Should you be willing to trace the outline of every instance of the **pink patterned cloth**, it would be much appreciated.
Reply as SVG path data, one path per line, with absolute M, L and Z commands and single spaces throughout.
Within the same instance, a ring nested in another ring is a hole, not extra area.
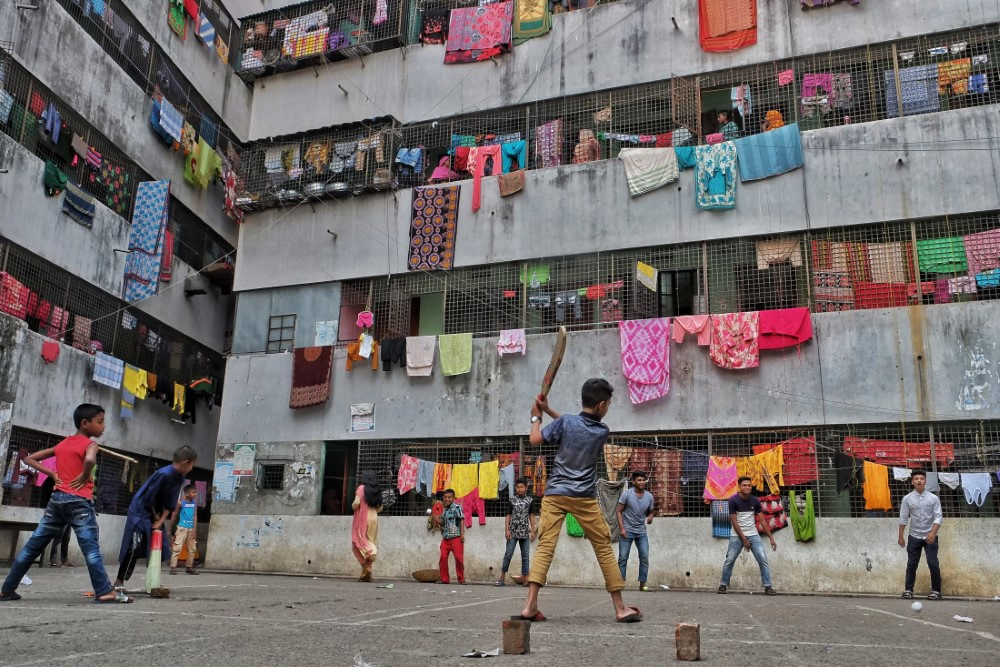
M 536 167 L 552 167 L 561 165 L 563 130 L 563 122 L 561 118 L 542 124 L 535 128 L 535 149 Z
M 514 329 L 510 330 L 504 330 L 500 332 L 499 340 L 497 346 L 498 353 L 501 357 L 507 354 L 515 354 L 519 352 L 523 357 L 526 353 L 526 337 L 524 329 Z
M 419 459 L 403 454 L 401 460 L 400 466 L 397 479 L 397 487 L 400 493 L 404 494 L 416 488 L 419 464 Z
M 789 69 L 779 72 L 778 77 L 778 86 L 784 86 L 790 84 L 794 79 L 794 69 Z
M 965 236 L 963 241 L 968 263 L 968 274 L 973 277 L 988 270 L 1000 267 L 1000 229 L 995 229 Z
M 724 137 L 723 133 L 715 133 L 711 134 L 705 135 L 706 144 L 710 145 L 722 143 L 724 141 Z
M 665 396 L 670 389 L 669 366 L 669 344 L 670 318 L 654 318 L 641 320 L 625 320 L 619 322 L 623 373 L 628 381 L 630 399 L 633 404 L 639 404 Z
M 700 315 L 696 316 L 679 316 L 674 318 L 672 324 L 672 336 L 674 341 L 679 344 L 683 342 L 687 333 L 696 334 L 698 345 L 710 345 L 712 329 L 711 331 L 710 319 L 708 315 Z
M 759 312 L 747 312 L 743 313 L 733 313 L 711 316 L 712 338 L 710 348 L 710 356 L 713 363 L 719 367 L 733 370 L 755 368 L 759 366 Z

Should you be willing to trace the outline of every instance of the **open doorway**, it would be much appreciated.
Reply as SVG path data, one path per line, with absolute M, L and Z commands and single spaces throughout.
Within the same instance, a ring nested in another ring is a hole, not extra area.
M 321 502 L 320 513 L 324 515 L 348 515 L 352 513 L 353 494 L 357 484 L 357 476 L 356 472 L 358 445 L 356 441 L 342 443 L 326 442 L 325 460 L 323 482 L 323 493 Z

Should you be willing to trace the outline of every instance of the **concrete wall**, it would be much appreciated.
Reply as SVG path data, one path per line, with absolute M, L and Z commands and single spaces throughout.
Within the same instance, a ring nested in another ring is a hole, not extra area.
M 816 12 L 802 12 L 798 3 L 781 0 L 758 1 L 758 43 L 753 46 L 725 54 L 703 52 L 698 41 L 698 3 L 681 0 L 629 0 L 554 17 L 552 33 L 519 46 L 493 62 L 444 66 L 444 47 L 415 45 L 327 66 L 263 78 L 256 82 L 250 134 L 251 140 L 288 134 L 389 114 L 405 122 L 446 117 L 475 110 L 481 110 L 712 71 L 903 38 L 1000 21 L 1000 7 L 989 0 L 971 0 L 957 5 L 951 0 L 928 0 L 918 3 L 896 0 L 862 3 L 859 7 L 835 6 Z M 295 100 L 295 114 L 289 114 L 289 100 Z M 345 97 L 337 87 L 338 83 L 350 92 Z M 677 20 L 678 29 L 672 29 L 671 17 Z
M 190 24 L 187 40 L 181 40 L 170 28 L 165 20 L 163 8 L 157 3 L 146 0 L 123 0 L 124 3 L 167 54 L 170 59 L 236 135 L 238 140 L 247 141 L 251 111 L 252 91 L 236 75 L 232 68 L 221 61 L 213 48 L 209 49 L 199 40 Z M 231 61 L 236 57 L 236 48 L 240 39 L 239 25 L 234 22 L 230 57 Z M 217 32 L 221 26 L 215 26 Z
M 197 424 L 179 424 L 171 421 L 170 406 L 153 399 L 138 401 L 131 421 L 123 422 L 119 417 L 121 392 L 93 382 L 93 357 L 83 352 L 62 344 L 58 358 L 53 364 L 46 364 L 40 355 L 43 336 L 29 331 L 20 350 L 21 362 L 16 401 L 13 410 L 13 425 L 54 434 L 68 434 L 73 432 L 72 414 L 76 406 L 83 402 L 96 403 L 106 408 L 106 431 L 100 443 L 109 447 L 142 455 L 170 459 L 175 449 L 184 444 L 192 446 L 199 455 L 198 467 L 211 469 L 213 464 L 220 409 L 207 410 L 202 403 L 198 405 Z
M 995 364 L 1000 302 L 980 302 L 812 315 L 815 339 L 798 349 L 763 352 L 759 369 L 737 372 L 716 368 L 709 359 L 707 348 L 690 343 L 671 345 L 671 390 L 667 398 L 637 406 L 629 403 L 621 370 L 619 333 L 614 329 L 570 333 L 566 355 L 549 399 L 558 412 L 575 411 L 579 404 L 579 388 L 587 377 L 600 376 L 609 379 L 619 396 L 606 420 L 613 432 L 665 431 L 690 429 L 778 427 L 852 423 L 962 419 L 995 419 L 1000 417 L 1000 388 L 989 386 L 972 410 L 961 400 L 968 382 L 966 372 L 979 354 Z M 529 336 L 527 357 L 497 357 L 494 338 L 474 339 L 472 373 L 445 378 L 437 368 L 431 378 L 410 378 L 400 368 L 387 373 L 359 366 L 347 373 L 342 350 L 335 356 L 331 400 L 322 406 L 296 410 L 285 409 L 291 385 L 291 354 L 230 356 L 225 383 L 227 406 L 220 425 L 219 442 L 288 441 L 469 437 L 527 435 L 531 396 L 548 363 L 553 335 Z M 376 432 L 367 434 L 349 433 L 351 403 L 372 402 L 376 405 Z
M 27 328 L 23 321 L 0 313 L 0 461 L 6 461 L 12 426 L 13 405 L 16 399 L 21 360 L 21 352 Z
M 323 283 L 319 284 L 267 290 L 248 291 L 240 294 L 238 302 L 233 347 L 233 354 L 240 354 L 266 351 L 270 316 L 297 314 L 294 336 L 294 347 L 313 346 L 315 339 L 315 325 L 317 321 L 338 320 L 340 312 L 340 283 Z
M 40 3 L 38 11 L 17 11 L 13 2 L 0 3 L 0 26 L 13 25 L 14 57 L 24 66 L 155 179 L 170 179 L 174 196 L 230 243 L 235 245 L 237 226 L 223 213 L 223 191 L 221 186 L 210 186 L 206 191 L 183 182 L 183 154 L 168 149 L 155 136 L 148 121 L 152 103 L 145 93 L 60 5 L 54 2 Z
M 839 592 L 895 594 L 902 589 L 907 553 L 896 545 L 897 523 L 894 519 L 817 519 L 816 540 L 810 543 L 795 543 L 790 527 L 776 533 L 777 551 L 768 554 L 775 588 L 781 592 Z M 214 516 L 209 534 L 208 567 L 246 571 L 269 571 L 356 576 L 360 569 L 350 549 L 351 517 L 242 516 Z M 672 590 L 713 589 L 718 585 L 728 541 L 711 537 L 711 519 L 657 518 L 650 527 L 650 585 L 667 584 Z M 995 566 L 995 550 L 982 548 L 984 535 L 997 535 L 1000 521 L 993 519 L 949 519 L 941 529 L 940 559 L 946 596 L 991 597 L 1000 593 L 1000 585 L 981 576 Z M 412 571 L 438 567 L 440 535 L 426 532 L 424 517 L 380 517 L 376 578 L 409 578 Z M 502 519 L 490 518 L 484 527 L 475 522 L 467 532 L 465 548 L 466 575 L 471 582 L 493 582 L 499 574 L 504 544 Z M 548 580 L 550 584 L 604 587 L 589 541 L 570 538 L 562 532 Z M 733 589 L 761 590 L 758 566 L 751 555 L 740 555 L 730 584 Z M 916 587 L 917 592 L 930 591 L 926 566 L 920 567 Z M 629 585 L 636 579 L 638 562 L 633 549 L 628 571 Z
M 259 490 L 260 480 L 255 467 L 255 476 L 239 478 L 234 503 L 213 499 L 212 510 L 214 515 L 222 515 L 250 513 L 261 515 L 274 514 L 286 516 L 313 516 L 319 512 L 322 495 L 322 486 L 325 446 L 324 442 L 258 442 L 256 449 L 255 464 L 286 464 L 282 490 Z M 216 455 L 216 461 L 232 461 L 234 448 L 228 444 L 219 444 Z M 312 466 L 313 474 L 299 475 L 295 472 L 303 466 Z
M 986 211 L 1000 208 L 1000 193 L 994 188 L 968 185 L 1000 178 L 1000 157 L 985 137 L 999 136 L 1000 124 L 994 105 L 801 133 L 805 158 L 805 168 L 764 180 L 739 184 L 736 208 L 726 211 L 701 211 L 694 206 L 693 169 L 682 172 L 678 182 L 639 197 L 630 197 L 623 167 L 618 159 L 528 171 L 524 192 L 501 199 L 494 179 L 488 177 L 482 185 L 482 207 L 476 214 L 471 211 L 472 181 L 461 182 L 455 266 L 479 266 L 491 263 L 792 231 Z M 240 256 L 236 276 L 236 290 L 321 282 L 407 271 L 411 193 L 410 189 L 254 213 L 240 229 Z M 927 141 L 944 146 L 962 146 L 962 150 L 925 150 Z M 336 240 L 326 233 L 327 228 L 339 234 Z M 863 145 L 873 150 L 844 150 Z

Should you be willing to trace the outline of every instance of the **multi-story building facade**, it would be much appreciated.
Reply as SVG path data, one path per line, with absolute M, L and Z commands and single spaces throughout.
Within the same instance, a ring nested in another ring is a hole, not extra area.
M 106 407 L 107 427 L 98 461 L 97 504 L 105 554 L 115 560 L 126 509 L 139 484 L 180 445 L 192 445 L 200 455 L 191 477 L 209 493 L 222 396 L 221 390 L 235 304 L 232 287 L 238 226 L 225 210 L 223 185 L 185 178 L 186 153 L 161 140 L 150 114 L 168 106 L 211 147 L 199 155 L 217 154 L 228 162 L 248 139 L 251 92 L 227 62 L 228 45 L 238 36 L 238 24 L 221 4 L 208 0 L 195 3 L 204 22 L 182 16 L 173 32 L 166 22 L 167 4 L 113 0 L 98 3 L 54 0 L 42 2 L 4 2 L 0 8 L 0 258 L 3 379 L 0 392 L 0 457 L 5 473 L 0 514 L 0 550 L 5 556 L 41 517 L 45 493 L 32 477 L 22 475 L 20 459 L 72 433 L 74 406 L 87 401 Z M 94 381 L 98 355 L 124 372 L 126 363 L 152 377 L 150 395 L 123 411 L 121 380 Z M 170 188 L 145 201 L 146 183 L 166 181 Z M 131 293 L 125 285 L 136 276 L 145 280 L 144 294 Z M 135 254 L 153 258 L 153 273 L 133 263 Z M 134 235 L 137 225 L 151 223 L 147 240 Z M 174 394 L 187 396 L 184 410 L 174 410 Z M 216 388 L 188 394 L 196 380 Z M 80 561 L 74 540 L 70 559 Z
M 1000 195 L 995 187 L 998 10 L 994 3 L 917 2 L 902 13 L 890 2 L 835 3 L 805 10 L 799 1 L 756 2 L 756 42 L 729 52 L 707 52 L 700 46 L 699 3 L 623 0 L 552 15 L 552 30 L 481 62 L 445 65 L 445 46 L 420 42 L 424 18 L 466 2 L 390 2 L 376 39 L 351 42 L 351 25 L 366 33 L 374 7 L 356 2 L 306 3 L 244 17 L 239 74 L 255 86 L 240 198 L 247 211 L 235 280 L 238 304 L 217 452 L 216 496 L 209 547 L 214 566 L 234 569 L 353 574 L 349 511 L 359 470 L 372 469 L 392 488 L 404 455 L 445 465 L 515 456 L 537 487 L 555 451 L 530 449 L 528 412 L 560 325 L 570 329 L 566 357 L 549 400 L 561 412 L 577 410 L 582 380 L 605 376 L 618 392 L 606 422 L 630 459 L 617 474 L 652 466 L 663 500 L 652 528 L 652 579 L 676 587 L 714 587 L 726 547 L 713 538 L 709 506 L 703 499 L 706 456 L 749 457 L 768 444 L 793 442 L 801 470 L 780 491 L 785 504 L 811 490 L 818 519 L 816 541 L 799 544 L 785 528 L 771 566 L 779 589 L 890 592 L 901 589 L 905 554 L 896 545 L 896 512 L 909 484 L 888 470 L 890 509 L 877 509 L 876 488 L 838 490 L 838 456 L 846 453 L 891 467 L 965 475 L 969 487 L 1000 469 L 1000 406 L 993 372 L 997 251 L 989 240 L 1000 226 Z M 721 369 L 696 342 L 670 343 L 670 391 L 657 401 L 636 405 L 627 398 L 618 321 L 775 310 L 809 307 L 813 337 L 799 346 L 760 353 L 759 368 Z M 696 179 L 688 169 L 667 186 L 633 198 L 619 154 L 624 147 L 704 145 L 720 128 L 720 111 L 728 112 L 741 138 L 759 135 L 768 119 L 798 124 L 804 166 L 769 178 L 739 182 L 730 210 L 704 210 L 695 205 Z M 413 205 L 440 160 L 494 141 L 527 141 L 524 190 L 501 198 L 495 178 L 484 178 L 476 211 L 474 179 L 460 173 L 452 267 L 446 270 L 412 270 Z M 471 373 L 414 377 L 347 359 L 361 311 L 372 311 L 374 339 L 472 333 Z M 990 555 L 983 538 L 998 531 L 996 493 L 980 504 L 967 502 L 962 487 L 941 486 L 945 515 L 942 554 L 950 594 L 978 595 Z M 436 563 L 436 539 L 424 529 L 430 499 L 408 490 L 382 515 L 377 573 L 398 577 Z M 326 341 L 336 331 L 330 399 L 316 407 L 289 409 L 294 350 Z M 469 577 L 488 581 L 499 567 L 504 521 L 492 518 L 470 529 L 466 549 Z M 563 539 L 553 583 L 597 584 L 586 545 Z M 256 445 L 249 476 L 221 479 L 242 443 Z M 528 354 L 499 357 L 499 332 L 524 328 Z M 415 172 L 394 162 L 398 151 L 420 149 L 423 162 Z M 638 262 L 656 270 L 653 290 L 636 280 Z M 486 500 L 486 515 L 500 517 L 500 503 Z M 755 572 L 748 568 L 736 580 L 752 586 Z M 601 477 L 616 472 L 601 461 Z

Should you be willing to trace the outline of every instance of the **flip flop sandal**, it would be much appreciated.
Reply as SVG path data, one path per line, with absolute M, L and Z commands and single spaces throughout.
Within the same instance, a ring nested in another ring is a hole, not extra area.
M 112 599 L 103 600 L 100 598 L 95 596 L 95 603 L 100 604 L 129 604 L 133 602 L 133 599 L 129 597 L 120 591 L 116 591 L 116 596 Z
M 544 622 L 548 619 L 539 611 L 534 616 L 530 617 L 525 617 L 521 615 L 517 615 L 511 616 L 511 620 L 518 620 L 532 622 Z
M 506 585 L 506 583 L 502 581 L 497 581 L 495 584 L 496 587 L 505 587 Z
M 638 607 L 629 607 L 629 609 L 634 610 L 634 613 L 628 615 L 615 621 L 622 623 L 632 623 L 639 622 L 643 619 L 642 614 Z

